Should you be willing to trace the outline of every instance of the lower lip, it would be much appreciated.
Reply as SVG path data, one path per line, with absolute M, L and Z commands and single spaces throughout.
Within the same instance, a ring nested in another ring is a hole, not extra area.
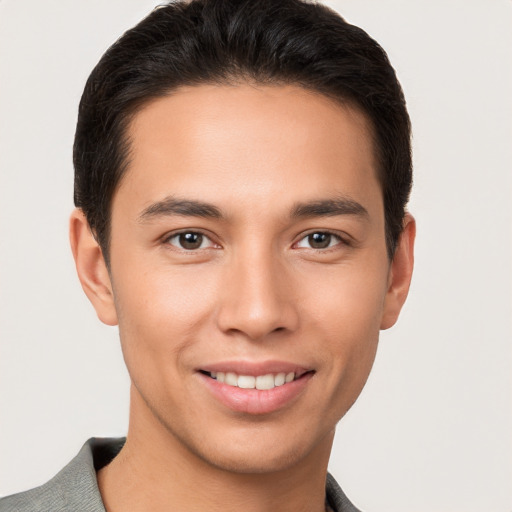
M 268 414 L 283 408 L 289 404 L 302 393 L 314 372 L 308 372 L 296 380 L 268 390 L 246 389 L 240 388 L 222 383 L 206 375 L 199 373 L 198 374 L 211 392 L 221 403 L 233 411 L 257 415 Z

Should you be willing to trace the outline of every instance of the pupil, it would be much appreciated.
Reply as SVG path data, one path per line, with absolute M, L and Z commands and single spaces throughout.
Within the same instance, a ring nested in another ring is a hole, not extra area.
M 308 236 L 310 246 L 313 248 L 324 248 L 328 247 L 331 241 L 331 235 L 328 233 L 314 233 Z
M 202 243 L 203 236 L 198 233 L 182 233 L 179 238 L 180 244 L 183 248 L 188 249 L 196 249 L 200 247 Z

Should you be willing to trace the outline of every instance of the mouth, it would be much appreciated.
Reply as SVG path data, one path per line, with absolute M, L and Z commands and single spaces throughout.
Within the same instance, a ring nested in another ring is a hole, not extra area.
M 222 405 L 235 412 L 253 415 L 269 414 L 290 406 L 304 394 L 316 370 L 299 367 L 291 364 L 276 363 L 264 364 L 225 363 L 209 367 L 198 369 L 198 374 L 206 388 Z
M 307 373 L 311 373 L 306 370 L 274 373 L 270 373 L 259 375 L 248 375 L 238 374 L 234 372 L 213 371 L 209 372 L 201 369 L 201 373 L 219 382 L 229 386 L 245 389 L 268 390 L 290 383 L 300 378 Z

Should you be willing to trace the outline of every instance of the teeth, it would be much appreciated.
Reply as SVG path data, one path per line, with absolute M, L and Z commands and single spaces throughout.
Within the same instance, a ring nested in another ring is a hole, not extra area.
M 253 389 L 255 388 L 256 378 L 253 376 L 246 376 L 240 375 L 242 376 L 238 376 L 238 378 L 237 383 L 233 384 L 234 386 L 238 385 L 238 387 L 246 389 Z
M 280 373 L 276 375 L 275 378 L 274 382 L 275 386 L 280 386 L 284 384 L 286 376 L 285 373 Z
M 232 386 L 247 389 L 269 390 L 275 387 L 284 385 L 286 383 L 292 382 L 295 378 L 295 372 L 272 374 L 268 374 L 255 377 L 254 376 L 238 375 L 232 372 L 211 372 L 210 375 L 219 382 Z
M 225 378 L 224 382 L 229 385 L 233 386 L 237 386 L 238 384 L 237 379 L 238 381 L 237 376 L 235 373 L 228 372 L 225 374 Z
M 275 382 L 274 377 L 272 374 L 268 374 L 263 376 L 258 376 L 256 379 L 256 389 L 261 390 L 273 389 L 275 386 Z

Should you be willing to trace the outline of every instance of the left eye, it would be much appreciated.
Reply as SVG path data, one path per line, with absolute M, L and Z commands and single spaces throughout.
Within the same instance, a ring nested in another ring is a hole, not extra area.
M 171 245 L 180 249 L 184 249 L 189 251 L 194 250 L 207 248 L 212 247 L 215 245 L 207 236 L 201 233 L 197 232 L 182 232 L 177 234 L 173 235 L 167 239 L 167 243 Z
M 309 234 L 300 240 L 295 246 L 301 248 L 324 249 L 329 248 L 342 243 L 342 239 L 338 236 L 328 232 L 314 232 Z

